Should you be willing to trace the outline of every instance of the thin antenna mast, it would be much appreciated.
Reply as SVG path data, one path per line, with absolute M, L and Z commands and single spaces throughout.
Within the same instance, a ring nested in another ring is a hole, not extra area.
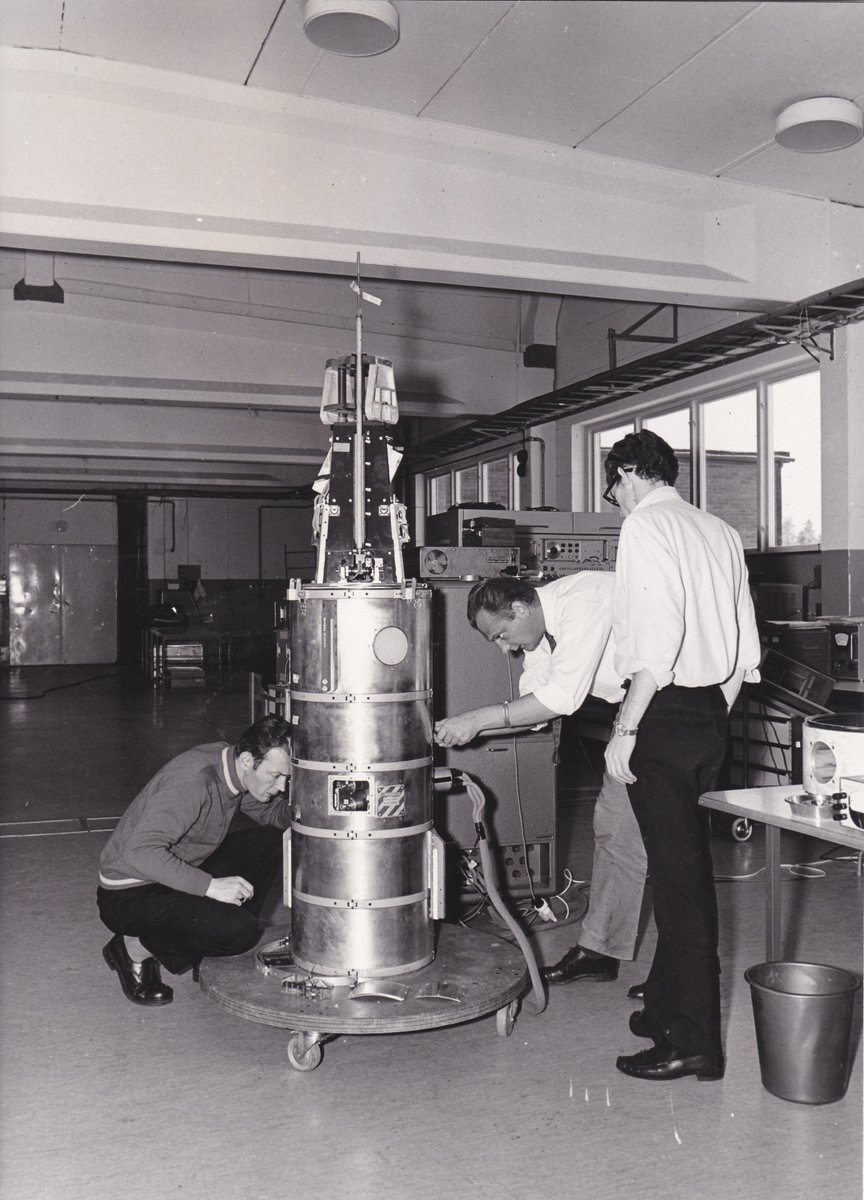
M 354 506 L 353 523 L 355 548 L 358 554 L 362 554 L 365 541 L 365 459 L 363 437 L 363 414 L 364 402 L 362 348 L 362 296 L 360 270 L 360 252 L 357 252 L 356 260 L 357 268 L 356 284 L 357 300 L 356 315 L 355 407 L 354 476 Z

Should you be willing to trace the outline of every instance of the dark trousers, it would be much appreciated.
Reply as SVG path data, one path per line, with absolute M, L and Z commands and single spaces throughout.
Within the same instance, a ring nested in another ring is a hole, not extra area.
M 645 990 L 645 1018 L 685 1054 L 721 1054 L 717 905 L 714 886 L 708 813 L 697 804 L 700 793 L 716 788 L 726 748 L 728 718 L 725 701 L 719 687 L 683 688 L 671 685 L 657 692 L 642 719 L 630 764 L 638 782 L 627 785 L 631 803 L 645 843 L 658 942 Z
M 114 932 L 138 938 L 147 950 L 171 973 L 180 974 L 205 957 L 232 956 L 246 952 L 256 945 L 260 936 L 259 917 L 269 889 L 281 865 L 282 833 L 271 825 L 230 832 L 219 847 L 200 866 L 214 877 L 241 876 L 253 886 L 254 894 L 251 900 L 240 906 L 186 893 L 156 883 L 120 889 L 97 888 L 97 901 L 102 922 Z

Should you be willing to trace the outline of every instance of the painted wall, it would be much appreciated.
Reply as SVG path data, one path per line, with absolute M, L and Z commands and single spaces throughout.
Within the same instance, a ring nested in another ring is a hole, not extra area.
M 152 581 L 176 579 L 178 564 L 193 564 L 201 567 L 201 579 L 248 580 L 285 580 L 295 570 L 307 570 L 315 559 L 311 546 L 312 526 L 312 505 L 277 505 L 272 502 L 231 498 L 167 498 L 150 503 L 148 513 L 148 575 Z
M 0 497 L 0 557 L 2 561 L 1 573 L 7 573 L 8 547 L 12 544 L 70 544 L 117 545 L 117 529 L 115 505 L 112 496 L 102 499 L 90 497 L 80 500 L 78 495 L 44 498 Z

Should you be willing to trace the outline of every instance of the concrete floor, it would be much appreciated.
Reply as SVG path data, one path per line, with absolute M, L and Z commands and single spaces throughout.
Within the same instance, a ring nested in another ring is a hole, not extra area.
M 745 967 L 765 959 L 761 835 L 741 844 L 717 830 L 714 853 L 719 883 L 727 1075 L 719 1084 L 686 1079 L 663 1085 L 632 1080 L 615 1071 L 615 1056 L 642 1048 L 627 1030 L 627 986 L 645 977 L 654 941 L 649 921 L 636 963 L 623 965 L 618 982 L 554 987 L 543 1015 L 520 1014 L 511 1037 L 497 1037 L 494 1017 L 420 1033 L 342 1038 L 326 1046 L 322 1066 L 305 1075 L 287 1065 L 285 1031 L 234 1017 L 210 1001 L 188 976 L 175 981 L 175 1002 L 155 1011 L 128 1004 L 100 955 L 108 937 L 95 909 L 96 869 L 106 832 L 146 778 L 173 753 L 199 742 L 234 736 L 248 723 L 244 693 L 155 692 L 106 668 L 30 668 L 0 674 L 0 712 L 0 934 L 0 1195 L 5 1200 L 139 1200 L 176 1196 L 191 1200 L 334 1200 L 432 1200 L 459 1195 L 481 1200 L 590 1196 L 594 1200 L 759 1197 L 859 1199 L 862 1193 L 862 1079 L 860 1046 L 845 1099 L 818 1108 L 779 1100 L 761 1086 Z M 783 884 L 787 956 L 860 970 L 862 966 L 862 880 L 853 857 L 820 841 L 784 834 L 783 863 L 819 863 L 817 870 Z M 590 800 L 582 796 L 561 806 L 561 861 L 581 880 L 591 870 Z M 551 928 L 536 939 L 541 958 L 551 962 L 578 937 L 578 926 Z M 278 895 L 270 910 L 280 920 Z

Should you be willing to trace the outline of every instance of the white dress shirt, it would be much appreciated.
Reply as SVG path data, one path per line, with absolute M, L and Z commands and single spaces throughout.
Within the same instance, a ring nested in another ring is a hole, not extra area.
M 614 668 L 614 647 L 611 636 L 614 575 L 610 572 L 585 571 L 558 579 L 537 588 L 547 633 L 555 639 L 554 652 L 544 638 L 537 649 L 524 652 L 524 671 L 519 679 L 519 695 L 532 694 L 551 711 L 565 715 L 579 708 L 589 693 L 616 704 L 623 698 L 622 682 Z
M 613 623 L 616 671 L 624 678 L 647 669 L 661 689 L 671 683 L 685 687 L 702 687 L 725 682 L 737 669 L 743 668 L 745 681 L 756 683 L 761 652 L 742 545 L 738 533 L 721 519 L 684 501 L 673 487 L 664 485 L 648 493 L 624 520 L 620 536 L 613 601 Z

